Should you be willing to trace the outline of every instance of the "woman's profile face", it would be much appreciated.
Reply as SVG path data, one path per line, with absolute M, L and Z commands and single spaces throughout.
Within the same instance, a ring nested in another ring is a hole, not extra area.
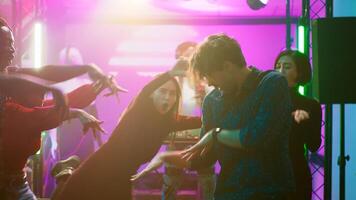
M 284 55 L 286 56 L 281 56 L 277 62 L 275 69 L 283 74 L 286 78 L 288 82 L 288 86 L 290 87 L 294 87 L 296 85 L 297 81 L 298 73 L 296 64 L 290 56 Z
M 177 92 L 176 84 L 171 80 L 170 80 L 157 89 L 152 93 L 151 97 L 153 100 L 154 107 L 155 107 L 157 111 L 161 114 L 165 114 L 172 109 L 172 108 L 175 104 L 177 100 L 178 90 Z

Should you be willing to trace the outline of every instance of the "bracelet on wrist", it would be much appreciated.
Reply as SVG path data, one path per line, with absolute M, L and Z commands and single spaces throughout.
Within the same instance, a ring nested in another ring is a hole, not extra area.
M 213 140 L 216 141 L 217 141 L 217 135 L 223 130 L 221 128 L 217 127 L 218 128 L 214 128 L 212 134 Z

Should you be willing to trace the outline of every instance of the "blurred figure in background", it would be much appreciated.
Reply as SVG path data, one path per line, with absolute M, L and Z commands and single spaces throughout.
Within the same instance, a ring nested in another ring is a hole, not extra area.
M 71 120 L 63 123 L 55 129 L 49 130 L 48 133 L 43 138 L 42 146 L 43 146 L 43 190 L 43 197 L 50 197 L 56 186 L 56 179 L 60 179 L 66 177 L 70 173 L 69 168 L 78 166 L 80 161 L 85 159 L 95 151 L 95 141 L 100 141 L 100 145 L 102 143 L 100 134 L 95 135 L 91 133 L 83 135 L 80 121 L 76 120 Z M 71 45 L 68 45 L 59 52 L 59 64 L 69 68 L 83 66 L 84 64 L 83 58 L 79 50 Z M 54 85 L 66 93 L 71 91 L 78 87 L 78 85 L 82 85 L 91 84 L 92 81 L 87 76 L 79 76 Z M 97 118 L 97 111 L 94 100 L 91 104 L 85 107 L 84 110 Z M 70 166 L 62 167 L 63 163 L 70 163 Z M 60 159 L 62 161 L 55 165 Z
M 84 137 L 82 136 L 79 123 L 79 122 L 74 120 L 69 122 L 64 123 L 56 129 L 59 134 L 57 136 L 57 142 L 58 146 L 57 150 L 59 154 L 58 159 L 65 159 L 74 154 L 78 156 L 82 160 L 86 159 L 87 157 L 95 151 L 95 146 L 99 147 L 102 143 L 101 137 L 100 135 L 88 134 Z M 82 55 L 78 49 L 71 45 L 69 45 L 61 50 L 59 54 L 59 58 L 60 64 L 65 65 L 69 67 L 74 67 L 83 65 L 84 63 Z M 92 82 L 88 77 L 84 76 L 80 76 L 55 85 L 66 92 L 70 91 L 78 85 L 82 85 L 87 84 Z M 97 109 L 94 100 L 90 105 L 85 108 L 87 112 L 97 117 Z

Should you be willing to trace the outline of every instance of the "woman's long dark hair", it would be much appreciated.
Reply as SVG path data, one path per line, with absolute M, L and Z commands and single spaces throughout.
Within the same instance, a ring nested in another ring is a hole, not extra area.
M 180 103 L 181 97 L 181 91 L 178 81 L 177 82 L 176 78 L 172 77 L 169 81 L 172 81 L 174 84 L 176 88 L 176 101 L 174 105 L 172 107 L 165 115 L 170 116 L 172 116 L 172 119 L 176 119 L 178 115 Z

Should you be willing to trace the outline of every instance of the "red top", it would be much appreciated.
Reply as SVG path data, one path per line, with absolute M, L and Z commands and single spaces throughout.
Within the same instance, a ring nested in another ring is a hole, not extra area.
M 16 173 L 22 171 L 29 156 L 33 155 L 40 149 L 41 143 L 41 132 L 47 130 L 57 127 L 62 122 L 57 111 L 54 106 L 53 100 L 44 101 L 45 106 L 28 108 L 18 104 L 11 100 L 7 100 L 4 105 L 4 110 L 1 121 L 2 125 L 1 129 L 3 134 L 2 137 L 2 147 L 4 158 L 4 170 L 7 172 L 11 172 Z M 96 97 L 96 95 L 90 84 L 81 86 L 67 95 L 70 107 L 77 108 L 83 108 L 89 105 Z

